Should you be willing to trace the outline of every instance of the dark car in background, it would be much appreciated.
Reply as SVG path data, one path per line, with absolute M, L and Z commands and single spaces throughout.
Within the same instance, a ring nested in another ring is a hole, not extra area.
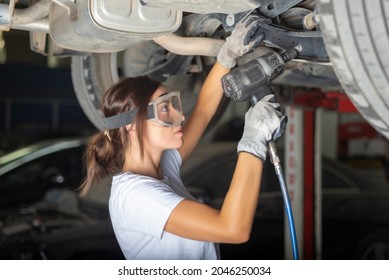
M 86 197 L 81 199 L 75 191 L 83 177 L 83 168 L 82 155 L 85 143 L 82 138 L 49 140 L 28 146 L 0 158 L 0 259 L 124 259 L 114 236 L 109 218 L 107 203 L 109 194 L 110 178 L 93 188 Z M 322 164 L 323 208 L 323 259 L 364 259 L 389 258 L 389 187 L 359 176 L 357 172 L 334 160 L 323 158 Z M 244 244 L 233 245 L 221 244 L 221 259 L 284 259 L 284 207 L 278 180 L 270 163 L 266 162 L 262 182 L 260 197 L 250 241 Z M 182 171 L 183 180 L 193 194 L 200 200 L 217 208 L 221 206 L 229 185 L 236 162 L 236 142 L 216 142 L 201 145 L 195 150 L 191 158 L 185 165 Z
M 61 139 L 41 141 L 19 148 L 0 157 L 0 209 L 11 207 L 27 205 L 32 202 L 42 199 L 47 191 L 54 188 L 67 189 L 75 189 L 81 182 L 83 175 L 83 164 L 81 156 L 83 152 L 83 140 L 79 138 L 67 139 Z
M 81 200 L 76 191 L 83 178 L 83 164 L 82 157 L 85 141 L 79 138 L 40 141 L 16 150 L 0 157 L 0 259 L 124 259 L 114 235 L 108 212 L 107 200 L 108 194 L 105 187 L 108 183 L 94 186 L 94 192 Z

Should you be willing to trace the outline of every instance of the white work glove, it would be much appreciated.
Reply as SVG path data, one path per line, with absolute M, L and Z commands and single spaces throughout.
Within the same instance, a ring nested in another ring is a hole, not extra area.
M 242 137 L 238 144 L 237 149 L 238 153 L 243 152 L 248 152 L 260 158 L 265 162 L 268 148 L 268 143 L 275 141 L 281 136 L 285 129 L 287 121 L 287 117 L 280 112 L 280 106 L 273 94 L 270 94 L 264 97 L 246 112 L 244 129 Z
M 235 28 L 227 39 L 221 48 L 217 56 L 217 61 L 223 66 L 227 68 L 233 68 L 236 64 L 236 60 L 241 56 L 256 48 L 260 44 L 264 37 L 263 33 L 258 31 L 258 27 L 264 22 L 264 19 L 259 17 L 255 15 L 250 15 L 239 22 L 238 22 Z

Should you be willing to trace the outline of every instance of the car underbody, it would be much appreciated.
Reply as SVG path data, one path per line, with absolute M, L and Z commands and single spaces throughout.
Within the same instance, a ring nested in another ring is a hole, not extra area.
M 162 82 L 167 86 L 181 91 L 184 96 L 184 106 L 188 112 L 192 109 L 199 89 L 225 39 L 240 19 L 248 13 L 255 13 L 269 20 L 260 27 L 266 37 L 257 49 L 239 60 L 238 65 L 269 52 L 281 52 L 295 47 L 299 52 L 298 56 L 287 64 L 284 73 L 274 80 L 272 84 L 292 89 L 296 88 L 315 89 L 345 93 L 368 122 L 384 137 L 389 138 L 389 60 L 387 23 L 388 5 L 384 0 L 365 1 L 337 0 L 193 0 L 144 0 L 140 1 L 124 0 L 56 0 L 24 1 L 6 0 L 0 2 L 0 30 L 7 32 L 13 28 L 30 32 L 31 49 L 41 54 L 72 58 L 72 79 L 77 98 L 86 115 L 97 128 L 104 129 L 104 123 L 99 109 L 100 97 L 109 86 L 123 76 L 147 75 Z M 223 113 L 222 105 L 219 114 Z

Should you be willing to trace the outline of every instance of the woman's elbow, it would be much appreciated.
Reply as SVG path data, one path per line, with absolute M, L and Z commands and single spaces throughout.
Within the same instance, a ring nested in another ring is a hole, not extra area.
M 223 243 L 239 244 L 248 242 L 250 238 L 250 230 L 246 230 L 242 229 L 242 230 L 233 229 L 233 230 L 225 231 L 229 233 L 225 236 L 225 240 Z
M 250 238 L 250 234 L 248 233 L 243 233 L 241 234 L 236 236 L 236 243 L 234 244 L 239 244 L 248 242 Z

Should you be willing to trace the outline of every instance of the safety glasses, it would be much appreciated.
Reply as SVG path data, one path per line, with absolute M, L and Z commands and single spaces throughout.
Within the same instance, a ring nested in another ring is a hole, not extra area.
M 174 126 L 179 126 L 183 120 L 182 113 L 183 115 L 182 108 L 180 97 L 180 92 L 176 91 L 174 92 L 166 93 L 160 96 L 160 97 L 149 103 L 148 108 L 148 118 L 163 126 L 169 127 Z
M 163 94 L 159 97 L 148 104 L 147 113 L 147 119 L 151 120 L 163 126 L 167 127 L 180 126 L 183 120 L 183 112 L 180 97 L 180 92 L 176 91 Z M 106 118 L 105 119 L 107 129 L 112 129 L 119 128 L 128 124 L 132 123 L 138 110 L 136 109 L 130 111 L 124 112 L 117 115 Z

